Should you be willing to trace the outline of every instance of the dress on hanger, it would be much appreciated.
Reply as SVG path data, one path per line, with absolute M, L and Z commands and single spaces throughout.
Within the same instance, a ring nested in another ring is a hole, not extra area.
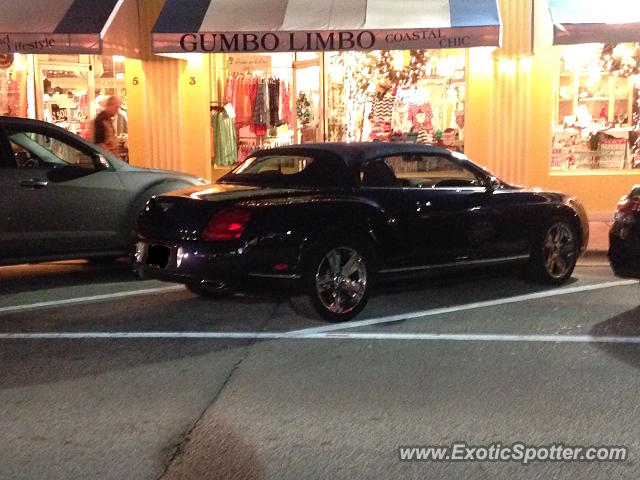
M 268 82 L 269 98 L 269 125 L 273 127 L 278 127 L 281 123 L 279 115 L 279 86 L 280 80 L 276 78 L 269 78 Z
M 253 129 L 257 136 L 265 136 L 268 119 L 268 105 L 267 103 L 268 99 L 265 79 L 259 78 L 257 83 L 256 92 L 256 98 L 253 113 Z
M 224 110 L 214 110 L 211 116 L 211 120 L 213 132 L 213 140 L 214 156 L 213 163 L 217 166 L 232 166 L 238 161 L 236 132 L 233 120 L 229 116 Z
M 282 93 L 281 98 L 281 108 L 282 112 L 281 119 L 283 123 L 289 125 L 290 128 L 293 128 L 292 119 L 291 103 L 290 92 L 288 83 L 281 80 L 281 89 Z

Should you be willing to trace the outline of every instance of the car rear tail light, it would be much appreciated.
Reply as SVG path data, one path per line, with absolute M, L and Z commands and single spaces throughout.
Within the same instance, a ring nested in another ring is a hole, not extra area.
M 229 208 L 216 213 L 211 219 L 205 228 L 202 233 L 202 239 L 209 241 L 226 241 L 239 239 L 243 234 L 250 219 L 251 215 L 249 210 L 238 208 Z
M 634 214 L 640 212 L 640 197 L 634 196 L 623 196 L 618 203 L 615 216 L 615 221 L 621 221 L 626 223 L 630 223 L 635 221 Z

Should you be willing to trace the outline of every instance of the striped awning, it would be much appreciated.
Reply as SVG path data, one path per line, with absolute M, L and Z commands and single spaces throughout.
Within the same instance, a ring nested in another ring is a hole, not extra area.
M 560 45 L 566 44 L 635 42 L 640 41 L 640 0 L 549 0 L 549 9 L 553 25 L 553 44 Z
M 0 53 L 79 54 L 101 52 L 104 36 L 124 0 L 0 0 Z
M 445 48 L 462 48 L 478 46 L 499 46 L 501 37 L 500 18 L 496 0 L 167 0 L 152 32 L 153 53 L 216 52 L 265 52 Z

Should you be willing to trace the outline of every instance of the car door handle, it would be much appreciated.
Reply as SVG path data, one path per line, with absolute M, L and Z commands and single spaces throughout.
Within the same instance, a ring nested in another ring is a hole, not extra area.
M 32 178 L 30 179 L 21 181 L 20 184 L 22 187 L 29 188 L 37 189 L 46 187 L 48 185 L 48 181 Z

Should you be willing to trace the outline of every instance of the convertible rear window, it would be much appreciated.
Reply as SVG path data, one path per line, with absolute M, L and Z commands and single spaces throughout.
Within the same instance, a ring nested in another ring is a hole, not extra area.
M 233 183 L 254 184 L 268 186 L 328 187 L 332 186 L 339 187 L 353 185 L 354 179 L 350 170 L 342 159 L 329 154 L 309 155 L 302 155 L 295 153 L 274 153 L 250 157 L 241 165 L 222 177 L 218 182 L 223 183 Z
M 253 157 L 248 159 L 231 173 L 236 174 L 277 175 L 294 175 L 303 171 L 313 163 L 314 159 L 306 156 L 280 155 L 276 155 L 259 158 Z

